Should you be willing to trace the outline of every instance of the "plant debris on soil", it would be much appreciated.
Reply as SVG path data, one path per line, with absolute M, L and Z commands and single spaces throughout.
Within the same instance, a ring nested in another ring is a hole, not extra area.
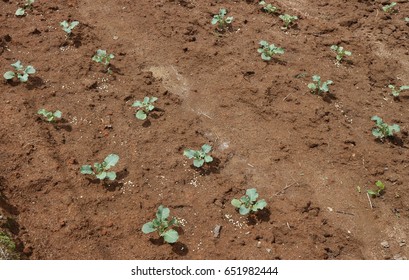
M 0 62 L 2 77 L 17 60 L 36 69 L 26 83 L 3 80 L 0 84 L 2 96 L 0 103 L 0 234 L 10 242 L 0 244 L 0 252 L 13 249 L 15 255 L 2 258 L 47 259 L 390 259 L 408 258 L 409 206 L 409 159 L 408 155 L 409 94 L 403 90 L 398 99 L 390 94 L 389 85 L 409 85 L 409 24 L 404 19 L 409 15 L 409 2 L 397 0 L 396 13 L 383 13 L 384 1 L 354 0 L 308 0 L 265 1 L 277 6 L 281 14 L 295 15 L 299 19 L 285 30 L 278 14 L 264 13 L 259 1 L 185 0 L 98 0 L 36 1 L 24 16 L 14 16 L 22 1 L 2 0 L 0 4 Z M 159 204 L 168 207 L 178 222 L 179 239 L 174 245 L 141 232 L 142 226 L 153 219 Z M 114 168 L 116 179 L 102 181 L 80 173 L 81 165 L 103 161 L 108 154 L 117 154 L 120 159 Z M 268 205 L 253 215 L 241 216 L 231 204 L 231 199 L 243 196 L 248 188 L 255 188 Z M 199 149 L 204 144 L 211 145 L 213 161 L 198 169 L 182 154 L 185 149 Z M 400 125 L 400 132 L 382 141 L 374 139 L 372 116 L 379 116 L 387 123 Z M 145 120 L 136 119 L 133 104 L 146 96 L 159 98 Z M 261 40 L 280 46 L 286 52 L 265 62 L 257 51 Z M 235 19 L 222 33 L 210 22 L 222 7 Z M 311 95 L 308 85 L 314 75 L 319 75 L 323 81 L 332 80 L 329 92 Z M 98 48 L 114 55 L 108 67 L 91 60 Z M 62 119 L 49 123 L 36 113 L 41 109 L 62 111 Z M 337 63 L 331 45 L 341 46 L 353 53 Z M 386 185 L 382 195 L 374 197 L 366 195 L 379 179 Z M 80 22 L 68 36 L 59 25 L 63 20 Z

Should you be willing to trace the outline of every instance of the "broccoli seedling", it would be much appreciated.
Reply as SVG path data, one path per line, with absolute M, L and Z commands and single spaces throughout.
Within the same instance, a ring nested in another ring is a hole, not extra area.
M 397 89 L 394 85 L 391 84 L 387 86 L 391 89 L 391 94 L 395 97 L 399 97 L 399 96 L 401 92 L 401 91 L 405 90 L 409 90 L 409 86 L 402 86 L 398 88 Z
M 284 25 L 281 29 L 285 30 L 289 27 L 295 24 L 296 20 L 298 20 L 298 18 L 297 16 L 293 16 L 286 14 L 282 15 L 280 15 L 279 18 L 283 21 Z
M 92 60 L 98 63 L 100 63 L 104 65 L 106 69 L 106 71 L 110 74 L 112 73 L 111 69 L 109 67 L 111 59 L 113 59 L 115 56 L 112 54 L 107 54 L 106 50 L 104 50 L 98 49 L 96 53 L 92 58 Z
M 32 10 L 32 4 L 36 1 L 34 0 L 26 0 L 24 4 L 23 8 L 18 8 L 15 13 L 16 16 L 21 16 L 25 15 L 25 11 L 28 9 Z
M 177 231 L 171 228 L 172 226 L 177 228 L 178 224 L 177 219 L 173 217 L 170 221 L 168 219 L 170 212 L 169 208 L 163 207 L 165 206 L 160 205 L 156 213 L 156 218 L 149 222 L 144 224 L 142 228 L 142 233 L 148 234 L 157 231 L 160 237 L 163 237 L 165 242 L 170 243 L 174 243 L 178 240 L 179 236 Z
M 392 137 L 394 133 L 395 132 L 399 132 L 400 130 L 400 126 L 396 124 L 390 125 L 389 126 L 386 122 L 385 124 L 381 118 L 377 116 L 374 116 L 370 119 L 376 122 L 376 128 L 373 128 L 372 133 L 375 137 L 381 140 L 388 137 Z
M 378 180 L 375 184 L 377 188 L 376 190 L 367 190 L 367 193 L 372 196 L 374 197 L 378 197 L 381 196 L 385 189 L 385 188 L 384 184 L 380 181 Z
M 341 46 L 333 45 L 329 48 L 334 51 L 336 52 L 336 58 L 338 62 L 341 62 L 345 55 L 347 56 L 351 56 L 352 54 L 352 52 L 346 50 Z
M 257 212 L 258 210 L 262 210 L 267 204 L 265 200 L 263 199 L 256 201 L 259 196 L 255 188 L 251 188 L 253 189 L 247 189 L 246 191 L 246 195 L 241 197 L 240 199 L 233 199 L 231 202 L 232 205 L 238 209 L 239 209 L 239 213 L 242 215 L 246 215 L 250 213 L 251 212 Z
M 15 69 L 15 73 L 14 71 L 8 71 L 2 76 L 7 80 L 11 80 L 15 77 L 17 77 L 20 82 L 27 82 L 30 74 L 34 74 L 36 71 L 34 67 L 30 65 L 25 68 L 24 67 L 21 63 L 19 59 L 16 63 L 10 65 Z
M 279 8 L 276 7 L 271 4 L 267 4 L 265 1 L 261 1 L 258 4 L 263 6 L 262 9 L 264 12 L 271 14 L 274 14 L 278 12 Z
M 60 26 L 62 27 L 63 31 L 65 31 L 66 32 L 68 36 L 72 33 L 72 31 L 79 23 L 79 21 L 73 21 L 70 23 L 68 23 L 68 22 L 64 20 L 63 22 L 60 22 Z
M 266 61 L 270 61 L 272 57 L 273 56 L 277 54 L 284 54 L 284 49 L 279 47 L 277 47 L 273 44 L 269 45 L 269 43 L 263 40 L 259 42 L 260 46 L 260 47 L 258 50 L 259 53 L 261 53 L 261 58 Z
M 91 165 L 83 165 L 80 170 L 81 174 L 89 175 L 95 175 L 97 179 L 104 180 L 106 177 L 110 180 L 115 180 L 116 178 L 116 173 L 112 171 L 108 171 L 111 167 L 115 166 L 119 160 L 119 156 L 115 154 L 111 154 L 106 157 L 102 163 L 97 163 L 99 162 L 94 163 L 94 168 L 91 167 Z
M 213 161 L 213 158 L 209 155 L 207 155 L 212 149 L 211 145 L 205 144 L 201 147 L 201 150 L 198 150 L 186 149 L 183 154 L 188 158 L 191 159 L 193 158 L 193 165 L 198 168 L 202 167 L 204 163 L 209 163 Z
M 216 25 L 217 23 L 217 30 L 222 31 L 224 31 L 230 26 L 234 19 L 233 17 L 225 17 L 226 13 L 227 15 L 227 10 L 223 8 L 222 7 L 219 11 L 219 13 L 213 16 L 213 18 L 211 22 L 212 25 Z
M 321 77 L 317 75 L 312 76 L 312 80 L 316 83 L 312 83 L 308 84 L 308 87 L 311 91 L 311 93 L 316 94 L 320 94 L 324 93 L 329 92 L 329 87 L 327 87 L 331 84 L 333 84 L 333 82 L 332 80 L 328 80 L 325 82 L 321 82 Z
M 391 13 L 389 14 L 396 12 L 396 9 L 395 8 L 397 4 L 396 2 L 392 2 L 391 4 L 386 5 L 382 7 L 382 10 L 387 13 Z
M 147 118 L 148 113 L 155 109 L 154 105 L 152 104 L 159 98 L 155 97 L 144 97 L 143 101 L 135 101 L 132 105 L 132 107 L 138 107 L 138 110 L 136 114 L 135 115 L 137 119 L 144 120 Z
M 58 110 L 54 112 L 48 111 L 45 109 L 40 109 L 38 112 L 38 114 L 43 116 L 48 122 L 55 122 L 55 119 L 61 119 L 62 115 L 62 112 Z

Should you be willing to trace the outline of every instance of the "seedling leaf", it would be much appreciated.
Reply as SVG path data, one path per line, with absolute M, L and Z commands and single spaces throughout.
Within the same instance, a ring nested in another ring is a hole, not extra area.
M 179 235 L 178 234 L 175 230 L 171 229 L 167 231 L 163 234 L 162 235 L 165 241 L 165 242 L 170 243 L 175 243 L 178 239 Z
M 142 228 L 142 232 L 146 234 L 148 234 L 156 231 L 155 226 L 154 228 L 153 222 L 147 222 L 149 223 L 145 223 Z

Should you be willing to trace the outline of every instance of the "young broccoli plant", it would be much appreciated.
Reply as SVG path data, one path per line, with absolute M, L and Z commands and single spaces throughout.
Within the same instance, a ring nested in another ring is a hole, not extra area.
M 374 136 L 378 139 L 382 140 L 385 138 L 394 136 L 393 135 L 395 131 L 396 133 L 400 131 L 400 126 L 396 124 L 390 125 L 389 126 L 386 122 L 385 124 L 381 118 L 377 116 L 374 116 L 370 119 L 376 122 L 376 126 L 372 131 L 373 136 Z
M 24 67 L 21 63 L 19 59 L 16 63 L 10 65 L 16 70 L 14 71 L 10 71 L 6 72 L 3 76 L 6 80 L 11 80 L 15 77 L 17 77 L 20 82 L 27 82 L 30 74 L 34 74 L 36 71 L 34 67 L 30 65 L 25 68 Z
M 259 53 L 261 53 L 261 58 L 265 61 L 270 61 L 273 56 L 277 54 L 284 54 L 284 49 L 279 47 L 277 47 L 273 44 L 269 45 L 269 43 L 265 41 L 261 40 L 259 44 L 260 44 L 260 48 L 258 50 Z
M 271 4 L 268 4 L 264 1 L 260 1 L 259 4 L 263 6 L 262 9 L 264 12 L 271 14 L 274 14 L 278 12 L 279 9 Z
M 221 32 L 225 31 L 231 24 L 232 23 L 234 18 L 232 17 L 225 17 L 226 13 L 227 15 L 227 10 L 223 8 L 222 7 L 219 11 L 219 13 L 213 16 L 213 18 L 211 22 L 212 25 L 216 25 L 217 23 L 217 30 Z
M 79 23 L 79 21 L 73 21 L 70 23 L 69 23 L 65 20 L 62 22 L 60 22 L 60 26 L 62 27 L 63 31 L 65 31 L 68 37 L 69 36 L 70 36 L 72 32 L 72 31 Z
M 339 63 L 343 60 L 344 56 L 351 56 L 352 54 L 352 52 L 345 50 L 342 46 L 332 45 L 330 49 L 336 52 L 336 58 L 338 63 Z
M 96 53 L 92 58 L 92 60 L 98 63 L 100 63 L 104 65 L 106 69 L 107 73 L 112 74 L 112 70 L 109 67 L 111 59 L 113 59 L 115 56 L 112 54 L 107 54 L 106 50 L 104 50 L 98 49 Z
M 298 20 L 298 18 L 297 16 L 293 16 L 286 14 L 282 15 L 280 15 L 279 18 L 283 21 L 284 25 L 281 29 L 285 30 L 289 27 L 295 24 L 296 20 Z
M 148 234 L 157 231 L 160 237 L 163 237 L 165 242 L 170 243 L 174 243 L 178 240 L 179 236 L 177 231 L 171 228 L 172 226 L 177 228 L 178 224 L 177 219 L 173 217 L 170 221 L 168 219 L 170 212 L 169 208 L 163 207 L 165 206 L 160 205 L 156 213 L 156 218 L 149 222 L 144 224 L 142 228 L 142 233 Z
M 314 75 L 312 78 L 314 83 L 312 83 L 308 84 L 308 87 L 311 91 L 311 93 L 316 94 L 320 94 L 324 93 L 329 92 L 329 87 L 327 87 L 331 84 L 333 84 L 333 82 L 332 80 L 328 80 L 325 82 L 321 82 L 321 77 L 317 75 Z
M 155 97 L 144 97 L 143 101 L 135 101 L 132 106 L 133 107 L 137 107 L 138 109 L 137 113 L 135 115 L 137 119 L 144 120 L 147 118 L 148 113 L 155 109 L 154 105 L 152 104 L 159 98 Z
M 395 97 L 399 97 L 399 96 L 401 92 L 401 91 L 405 90 L 409 90 L 409 86 L 402 86 L 398 88 L 391 84 L 387 86 L 391 89 L 391 94 Z
M 246 215 L 250 213 L 251 212 L 257 212 L 258 210 L 262 210 L 267 204 L 265 200 L 263 199 L 257 201 L 259 195 L 254 187 L 251 189 L 247 189 L 246 191 L 246 195 L 241 197 L 240 199 L 233 199 L 231 202 L 232 205 L 238 209 L 239 209 L 239 213 L 242 215 Z
M 382 9 L 384 12 L 392 14 L 392 13 L 396 12 L 396 8 L 395 8 L 397 4 L 396 2 L 392 2 L 391 4 L 386 5 L 382 7 Z
M 377 188 L 376 190 L 367 190 L 367 193 L 372 196 L 374 197 L 378 197 L 381 196 L 385 189 L 385 187 L 383 183 L 379 180 L 375 183 L 375 184 Z
M 40 109 L 38 112 L 38 114 L 44 117 L 46 121 L 51 122 L 55 122 L 57 118 L 58 119 L 61 119 L 62 115 L 62 112 L 58 110 L 54 112 L 48 111 L 45 109 Z
M 184 156 L 185 156 L 190 159 L 194 158 L 193 163 L 193 165 L 198 168 L 202 167 L 204 163 L 209 163 L 213 161 L 213 159 L 210 155 L 206 155 L 211 151 L 212 147 L 210 145 L 206 144 L 204 144 L 201 148 L 201 150 L 197 150 L 187 149 L 184 152 Z
M 106 157 L 102 163 L 98 163 L 98 162 L 94 163 L 94 168 L 91 167 L 91 165 L 83 165 L 80 170 L 81 174 L 86 174 L 95 175 L 97 179 L 104 180 L 106 177 L 110 180 L 115 180 L 116 178 L 116 173 L 112 171 L 109 171 L 110 168 L 116 165 L 119 160 L 119 156 L 115 154 L 111 154 Z
M 21 16 L 25 15 L 25 11 L 28 9 L 32 10 L 32 4 L 36 1 L 34 0 L 25 0 L 25 2 L 23 8 L 18 8 L 15 13 L 16 16 Z

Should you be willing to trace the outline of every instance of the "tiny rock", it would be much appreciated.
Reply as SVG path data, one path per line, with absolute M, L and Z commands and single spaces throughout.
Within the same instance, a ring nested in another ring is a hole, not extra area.
M 406 260 L 407 258 L 403 256 L 399 255 L 401 254 L 397 254 L 393 256 L 393 259 L 396 260 Z
M 261 248 L 261 241 L 258 241 L 257 244 L 257 248 Z
M 399 243 L 399 246 L 402 247 L 406 245 L 406 241 L 405 240 L 401 240 Z
M 390 247 L 388 242 L 387 241 L 383 241 L 382 243 L 381 241 L 381 246 L 384 248 L 389 248 Z
M 268 248 L 265 250 L 269 253 L 271 253 L 272 249 Z
M 221 229 L 223 227 L 220 225 L 216 225 L 213 231 L 213 234 L 214 238 L 219 238 Z

